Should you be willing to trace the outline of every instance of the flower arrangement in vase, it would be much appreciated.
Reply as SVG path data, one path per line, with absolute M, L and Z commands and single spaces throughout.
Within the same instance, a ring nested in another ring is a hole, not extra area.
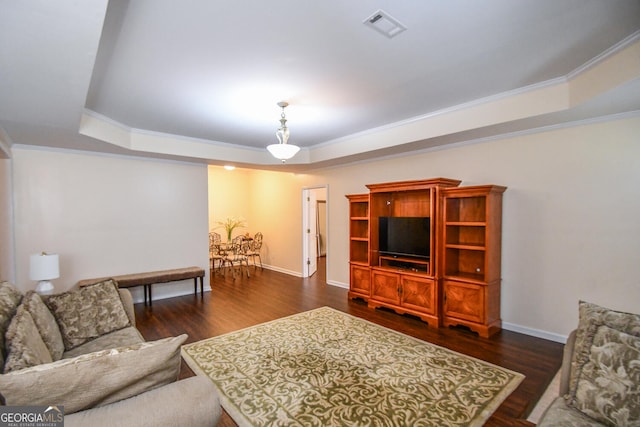
M 231 243 L 232 237 L 232 233 L 235 228 L 239 228 L 246 227 L 246 223 L 244 219 L 232 218 L 228 218 L 224 221 L 217 221 L 220 227 L 224 227 L 227 235 L 227 241 Z

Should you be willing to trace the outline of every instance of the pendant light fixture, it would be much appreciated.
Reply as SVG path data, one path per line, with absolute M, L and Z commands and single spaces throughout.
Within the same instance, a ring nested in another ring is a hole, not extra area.
M 288 141 L 290 134 L 288 127 L 286 125 L 286 121 L 284 109 L 288 106 L 288 102 L 282 101 L 277 104 L 282 110 L 280 122 L 281 124 L 276 133 L 279 143 L 273 144 L 267 146 L 268 151 L 276 158 L 282 161 L 283 163 L 294 156 L 300 149 L 300 147 L 288 143 Z

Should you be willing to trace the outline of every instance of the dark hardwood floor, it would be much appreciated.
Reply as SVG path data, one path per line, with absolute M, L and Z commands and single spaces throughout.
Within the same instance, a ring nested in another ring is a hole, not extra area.
M 461 329 L 432 327 L 414 317 L 402 315 L 383 309 L 369 309 L 366 303 L 360 300 L 348 300 L 346 290 L 338 287 L 327 285 L 324 272 L 324 259 L 320 259 L 318 272 L 312 278 L 304 279 L 269 270 L 251 269 L 251 276 L 233 279 L 231 274 L 213 276 L 210 292 L 205 293 L 204 297 L 191 295 L 154 301 L 151 307 L 146 307 L 141 303 L 135 306 L 137 326 L 147 341 L 185 333 L 189 335 L 188 343 L 234 331 L 285 316 L 324 306 L 328 306 L 412 336 L 450 349 L 524 374 L 526 378 L 493 415 L 485 425 L 494 426 L 533 425 L 524 421 L 560 367 L 563 348 L 562 344 L 504 330 L 488 339 L 482 338 L 471 332 Z M 225 412 L 219 426 L 236 426 Z M 183 361 L 181 378 L 195 375 Z

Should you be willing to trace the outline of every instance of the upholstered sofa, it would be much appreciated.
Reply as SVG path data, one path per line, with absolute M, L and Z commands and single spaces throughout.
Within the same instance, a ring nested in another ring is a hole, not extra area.
M 55 295 L 43 296 L 31 291 L 23 295 L 10 283 L 0 281 L 0 364 L 0 397 L 4 405 L 53 406 L 63 405 L 65 426 L 215 426 L 219 421 L 221 410 L 217 394 L 211 381 L 203 377 L 193 377 L 178 381 L 181 362 L 180 349 L 187 335 L 146 342 L 135 326 L 135 317 L 131 295 L 127 289 L 119 289 L 112 279 L 97 284 Z
M 543 414 L 537 426 L 542 427 L 636 426 L 640 426 L 640 315 L 610 310 L 590 303 L 580 302 L 579 309 L 579 324 L 577 329 L 571 333 L 566 343 L 562 363 L 559 395 Z

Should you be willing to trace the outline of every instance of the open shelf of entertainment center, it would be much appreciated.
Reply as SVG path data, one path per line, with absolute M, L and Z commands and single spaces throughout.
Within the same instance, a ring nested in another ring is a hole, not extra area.
M 412 257 L 405 257 L 393 255 L 379 255 L 379 268 L 383 269 L 387 269 L 400 272 L 409 273 L 422 274 L 427 275 L 429 272 L 429 265 L 430 263 L 428 259 L 423 259 Z

